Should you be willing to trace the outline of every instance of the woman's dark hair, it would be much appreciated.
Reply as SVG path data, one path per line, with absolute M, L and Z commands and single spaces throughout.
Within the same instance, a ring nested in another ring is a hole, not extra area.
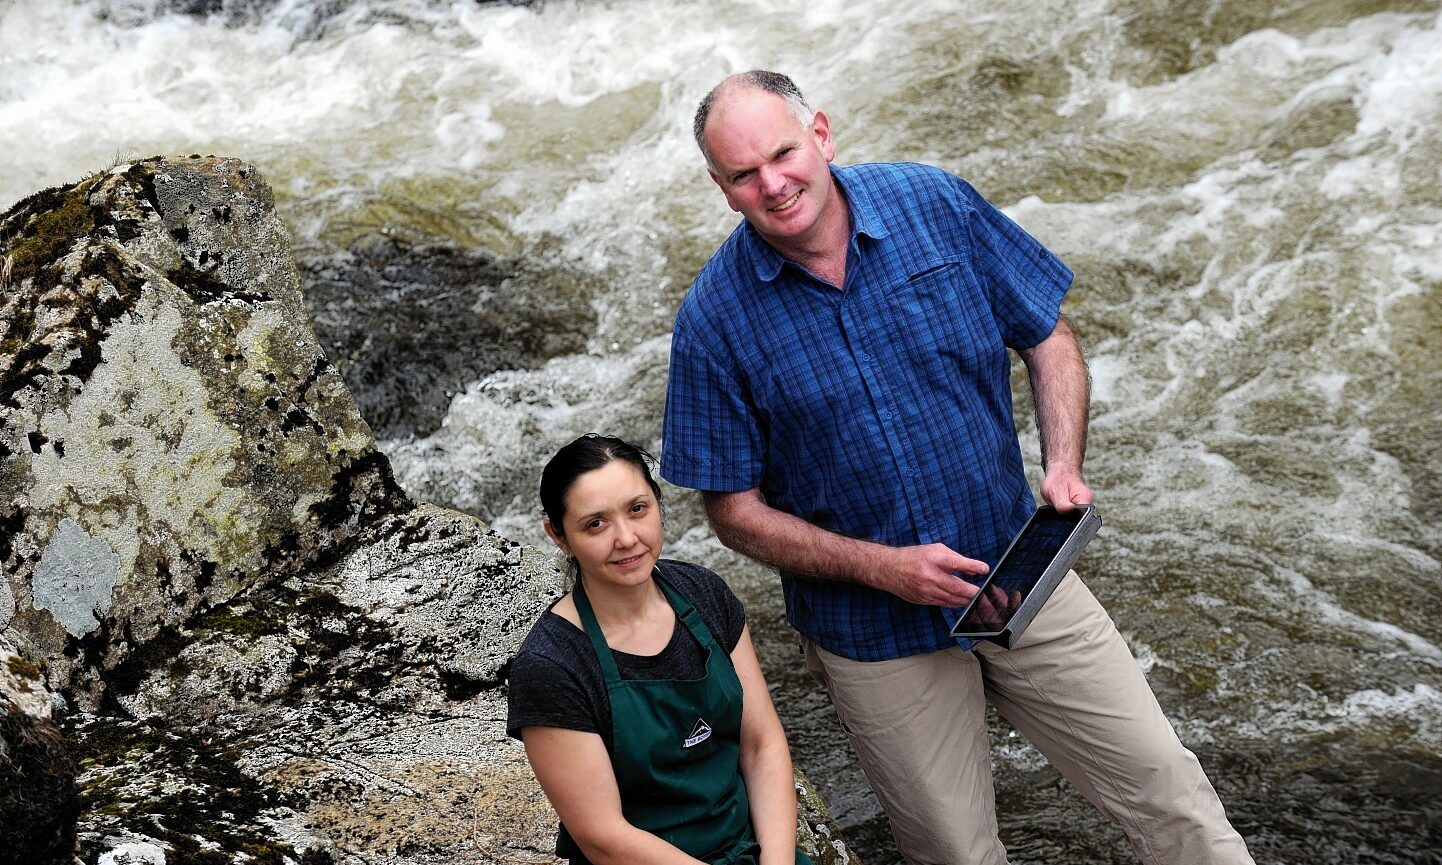
M 546 465 L 542 473 L 540 487 L 540 500 L 547 519 L 555 532 L 564 536 L 565 496 L 578 477 L 616 460 L 621 460 L 633 464 L 642 474 L 660 504 L 661 498 L 660 487 L 652 475 L 650 467 L 656 460 L 644 449 L 616 437 L 589 433 L 560 448 Z

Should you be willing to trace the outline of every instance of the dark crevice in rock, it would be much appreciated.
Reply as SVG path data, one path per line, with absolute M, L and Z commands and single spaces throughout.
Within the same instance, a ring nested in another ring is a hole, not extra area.
M 232 299 L 247 302 L 262 302 L 271 300 L 270 294 L 263 292 L 249 292 L 237 289 L 220 279 L 213 270 L 200 270 L 187 261 L 183 260 L 180 265 L 166 274 L 167 278 L 199 303 L 207 303 Z
M 371 526 L 386 516 L 405 513 L 414 509 L 415 504 L 396 482 L 389 461 L 381 452 L 372 451 L 346 463 L 336 471 L 329 496 L 311 505 L 308 511 L 316 521 L 314 528 L 303 533 L 289 528 L 277 542 L 267 547 L 261 556 L 269 571 L 278 576 L 296 573 L 303 569 L 318 571 L 334 563 Z
M 25 526 L 25 511 L 8 502 L 0 502 L 0 571 L 4 574 L 19 573 L 21 562 L 14 549 L 12 539 L 18 536 Z M 0 459 L 5 455 L 0 454 Z M 5 578 L 0 574 L 0 579 Z
M 116 830 L 137 830 L 171 847 L 166 862 L 200 865 L 231 865 L 242 852 L 250 865 L 286 865 L 287 861 L 313 865 L 329 865 L 335 860 L 327 850 L 313 849 L 302 852 L 277 837 L 257 817 L 294 804 L 289 796 L 245 774 L 235 766 L 236 743 L 185 736 L 141 722 L 109 717 L 80 716 L 65 724 L 82 769 L 79 780 L 84 816 L 79 849 L 82 858 L 91 861 L 103 851 L 103 835 Z
M 159 214 L 159 203 L 154 188 L 154 166 L 160 162 L 158 157 L 133 164 L 111 183 L 111 188 L 118 184 L 125 189 L 140 189 L 141 199 L 134 201 L 135 210 L 105 206 L 115 202 L 103 202 L 92 208 L 96 226 L 122 244 L 127 243 L 142 234 L 148 221 Z
M 176 657 L 184 647 L 191 642 L 190 635 L 179 627 L 162 626 L 155 637 L 137 644 L 132 640 L 133 647 L 124 660 L 105 674 L 107 687 L 102 707 L 112 714 L 121 715 L 128 714 L 117 701 L 119 696 L 134 694 L 151 670 L 168 666 L 175 674 L 184 675 L 183 663 Z M 93 633 L 97 638 L 98 650 L 103 653 L 108 649 L 109 640 L 100 641 L 101 630 Z M 132 637 L 128 625 L 125 629 L 127 637 Z
M 414 509 L 415 504 L 396 482 L 388 459 L 378 451 L 371 451 L 347 463 L 335 476 L 329 497 L 310 506 L 309 511 L 318 521 L 322 529 L 337 529 L 352 521 L 363 527 L 383 516 L 402 514 Z
M 162 210 L 158 195 L 155 188 L 155 166 L 160 162 L 160 158 L 155 157 L 136 163 L 126 172 L 126 176 L 134 182 L 155 213 L 159 214 Z
M 40 865 L 69 862 L 76 840 L 76 820 L 81 811 L 81 801 L 75 786 L 76 769 L 61 732 L 50 720 L 33 718 L 0 698 L 0 828 L 0 838 L 0 865 Z
M 468 700 L 494 687 L 494 683 L 489 683 L 467 675 L 458 670 L 438 670 L 440 683 L 448 699 L 455 701 L 463 701 Z

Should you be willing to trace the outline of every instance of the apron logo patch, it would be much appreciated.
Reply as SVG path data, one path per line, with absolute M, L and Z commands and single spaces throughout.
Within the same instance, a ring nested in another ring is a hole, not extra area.
M 707 740 L 712 735 L 712 728 L 703 719 L 698 718 L 692 732 L 683 742 L 683 749 L 689 749 Z

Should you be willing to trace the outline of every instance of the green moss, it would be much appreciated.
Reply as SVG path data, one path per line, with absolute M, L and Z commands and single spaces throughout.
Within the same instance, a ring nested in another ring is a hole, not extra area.
M 167 864 L 180 865 L 232 865 L 234 857 L 223 850 L 209 849 L 202 846 L 198 839 L 187 834 L 166 838 L 172 849 L 166 858 Z
M 40 679 L 44 675 L 41 667 L 19 656 L 14 656 L 7 661 L 7 668 L 9 672 L 19 677 L 31 679 Z
M 284 614 L 289 611 L 269 609 L 264 612 L 252 608 L 244 611 L 234 609 L 227 605 L 204 615 L 196 623 L 196 629 L 224 632 L 244 636 L 261 636 L 286 632 Z
M 132 753 L 144 754 L 161 747 L 166 743 L 166 736 L 162 731 L 137 722 L 111 722 L 107 719 L 74 730 L 70 738 L 76 743 L 75 754 L 78 760 L 97 765 L 112 765 L 123 760 Z
M 26 221 L 10 249 L 11 269 L 10 278 L 12 282 L 20 282 L 37 274 L 39 270 L 64 255 L 77 240 L 89 234 L 95 227 L 95 219 L 87 202 L 88 192 L 95 181 L 91 180 L 63 190 L 50 191 L 53 197 L 48 200 L 42 197 L 34 203 L 39 212 Z

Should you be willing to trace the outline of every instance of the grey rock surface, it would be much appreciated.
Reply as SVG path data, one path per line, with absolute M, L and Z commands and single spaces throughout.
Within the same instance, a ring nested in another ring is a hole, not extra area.
M 8 719 L 49 726 L 51 744 L 66 736 L 83 813 L 69 828 L 85 865 L 227 861 L 321 865 L 553 862 L 555 818 L 517 743 L 504 735 L 506 667 L 533 620 L 563 589 L 550 556 L 502 538 L 473 516 L 413 502 L 400 490 L 348 391 L 319 348 L 306 316 L 286 234 L 259 174 L 235 159 L 146 159 L 25 200 L 0 218 L 0 551 L 0 666 L 16 658 L 11 678 L 0 669 L 0 706 Z M 819 800 L 799 776 L 801 836 L 821 865 L 852 862 Z M 70 700 L 55 730 L 49 686 Z

